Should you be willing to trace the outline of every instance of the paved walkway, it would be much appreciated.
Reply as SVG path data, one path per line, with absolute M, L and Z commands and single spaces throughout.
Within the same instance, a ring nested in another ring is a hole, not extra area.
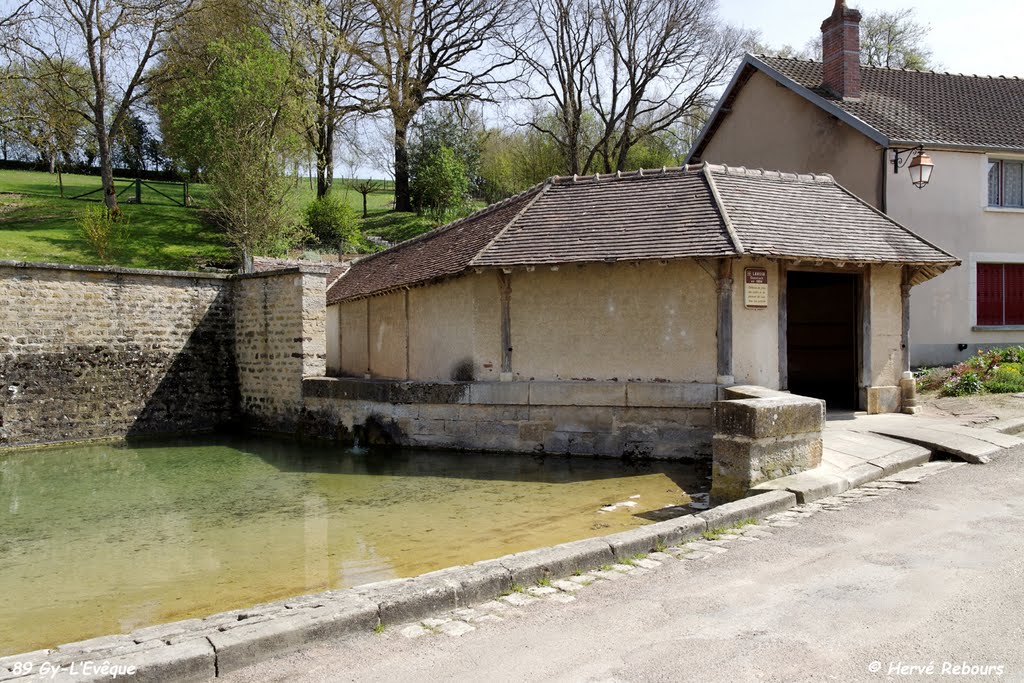
M 811 502 L 825 496 L 833 495 L 928 461 L 936 454 L 951 456 L 972 463 L 986 463 L 1003 449 L 1024 445 L 1024 440 L 986 426 L 971 426 L 953 418 L 912 416 L 900 414 L 872 415 L 836 412 L 828 415 L 823 438 L 823 452 L 822 465 L 816 469 L 762 484 L 753 490 L 787 490 L 795 493 L 801 503 Z
M 934 680 L 1024 680 L 1024 610 L 1024 503 L 1024 449 L 1014 449 L 984 467 L 935 462 L 906 471 L 893 479 L 918 480 L 917 472 L 939 472 L 910 485 L 881 481 L 793 511 L 740 538 L 724 541 L 721 550 L 697 561 L 666 560 L 652 570 L 633 569 L 616 580 L 601 580 L 558 601 L 547 597 L 523 607 L 511 607 L 493 619 L 457 629 L 434 627 L 424 636 L 410 639 L 402 626 L 302 652 L 228 675 L 228 682 L 425 681 L 676 681 L 743 682 Z M 934 673 L 914 676 L 910 668 L 931 666 Z

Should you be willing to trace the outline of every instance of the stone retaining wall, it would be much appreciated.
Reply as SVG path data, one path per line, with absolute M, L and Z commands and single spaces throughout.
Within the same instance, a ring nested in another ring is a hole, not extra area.
M 390 443 L 403 446 L 515 452 L 610 456 L 614 457 L 705 458 L 710 454 L 711 414 L 709 407 L 719 389 L 713 384 L 582 382 L 407 382 L 337 378 L 308 378 L 303 382 L 307 427 L 331 438 L 361 438 L 361 443 Z
M 235 365 L 231 282 L 227 276 L 35 264 L 0 263 L 0 390 L 0 446 L 20 445 L 155 433 L 192 432 L 217 428 L 233 417 L 238 401 Z
M 248 423 L 281 430 L 294 428 L 294 416 L 301 412 L 303 375 L 324 373 L 324 290 L 327 269 L 312 267 L 245 276 L 9 262 L 0 262 L 0 447 L 142 435 L 191 433 L 219 429 L 243 415 Z

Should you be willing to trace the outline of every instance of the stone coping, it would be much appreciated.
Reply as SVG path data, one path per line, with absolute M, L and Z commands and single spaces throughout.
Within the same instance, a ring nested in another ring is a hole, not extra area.
M 61 264 L 42 262 L 32 262 L 5 260 L 0 260 L 0 268 L 9 268 L 25 270 L 46 270 L 136 276 L 220 280 L 248 279 L 300 273 L 328 275 L 332 267 L 328 265 L 307 265 L 303 264 L 285 268 L 251 273 L 213 273 L 194 271 L 182 271 L 128 268 L 121 267 L 73 264 Z
M 303 393 L 306 398 L 365 401 L 396 404 L 426 403 L 431 404 L 452 404 L 623 407 L 708 408 L 717 398 L 719 385 L 709 383 L 578 381 L 440 382 L 347 378 L 311 377 L 303 379 Z
M 44 661 L 51 672 L 58 665 L 63 671 L 54 680 L 108 681 L 115 667 L 137 667 L 133 680 L 162 681 L 201 681 L 307 647 L 386 625 L 413 621 L 438 613 L 490 600 L 512 591 L 515 586 L 533 585 L 543 579 L 557 579 L 627 559 L 700 536 L 705 531 L 729 528 L 745 520 L 758 520 L 797 505 L 797 497 L 789 491 L 770 491 L 690 516 L 681 517 L 606 536 L 521 552 L 464 566 L 453 567 L 410 578 L 391 580 L 292 598 L 210 616 L 140 628 L 128 634 L 109 635 L 47 649 L 0 658 L 0 680 L 35 680 Z M 85 661 L 106 665 L 107 669 L 92 676 L 83 674 L 82 665 Z M 29 675 L 17 676 L 12 670 L 17 662 L 33 662 L 34 668 Z M 69 673 L 72 662 L 78 664 L 78 674 Z

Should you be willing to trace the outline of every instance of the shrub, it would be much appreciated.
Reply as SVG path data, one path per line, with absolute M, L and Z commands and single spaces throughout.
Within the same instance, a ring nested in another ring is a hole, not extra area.
M 969 371 L 959 375 L 952 376 L 942 387 L 942 395 L 956 397 L 977 394 L 983 390 L 983 384 L 977 373 Z
M 926 391 L 931 390 L 939 390 L 949 378 L 951 374 L 950 368 L 940 367 L 931 367 L 929 368 L 920 368 L 915 373 L 919 388 Z
M 316 200 L 307 206 L 304 213 L 306 224 L 314 240 L 322 246 L 342 247 L 355 248 L 361 241 L 355 211 L 345 202 L 329 194 Z
M 1024 374 L 1022 374 L 1022 364 L 1010 362 L 997 367 L 983 383 L 986 390 L 992 393 L 1015 393 L 1024 392 Z
M 78 221 L 79 232 L 88 243 L 103 264 L 112 263 L 127 241 L 130 235 L 130 222 L 128 216 L 120 211 L 113 212 L 104 205 L 88 206 L 82 213 Z

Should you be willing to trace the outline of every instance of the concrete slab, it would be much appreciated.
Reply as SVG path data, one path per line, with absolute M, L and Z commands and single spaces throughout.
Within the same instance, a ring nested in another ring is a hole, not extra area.
M 929 461 L 932 456 L 932 452 L 923 446 L 910 445 L 898 451 L 874 459 L 869 463 L 882 469 L 882 476 L 886 476 Z
M 1024 432 L 1024 417 L 1018 418 L 1007 418 L 994 421 L 986 424 L 986 428 L 993 429 L 1004 434 L 1014 435 Z
M 973 463 L 984 463 L 990 461 L 991 457 L 997 454 L 1002 448 L 974 436 L 957 431 L 950 431 L 932 428 L 925 423 L 919 426 L 912 423 L 896 423 L 889 421 L 878 421 L 868 427 L 872 432 L 889 436 L 925 447 L 932 450 L 956 456 Z M 973 428 L 963 427 L 962 431 L 973 431 Z

